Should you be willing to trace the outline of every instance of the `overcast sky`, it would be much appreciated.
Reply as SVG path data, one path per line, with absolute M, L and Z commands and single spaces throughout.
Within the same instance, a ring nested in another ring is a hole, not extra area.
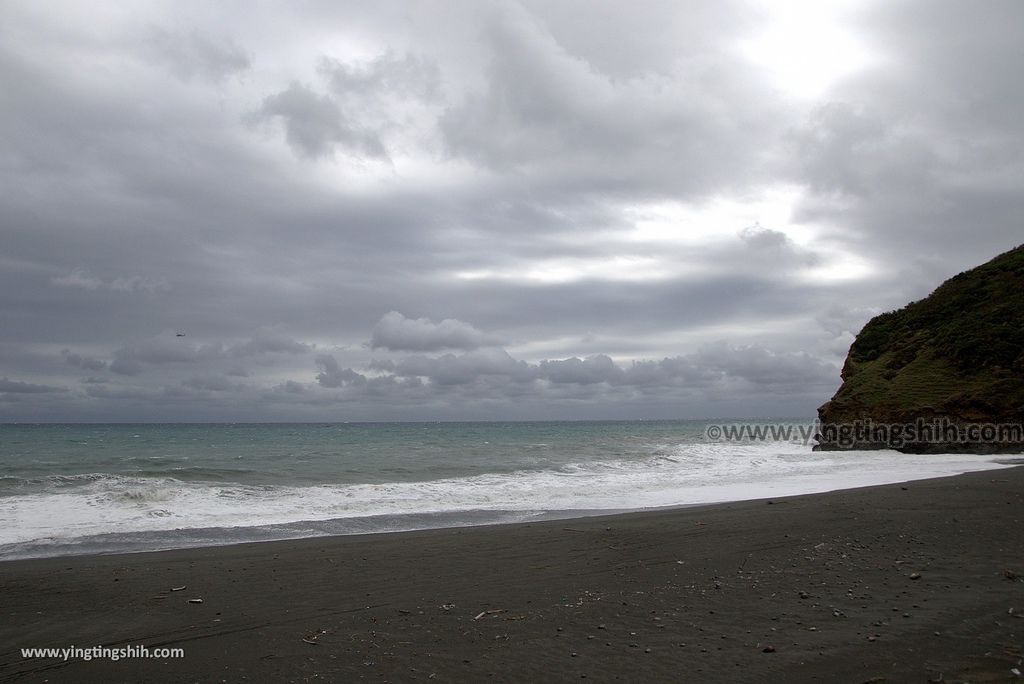
M 452 2 L 45 2 L 5 0 L 0 10 L 0 420 L 384 420 L 809 416 L 838 388 L 840 366 L 853 336 L 870 316 L 922 297 L 945 279 L 1023 241 L 1024 4 L 1017 0 L 964 2 L 593 1 Z

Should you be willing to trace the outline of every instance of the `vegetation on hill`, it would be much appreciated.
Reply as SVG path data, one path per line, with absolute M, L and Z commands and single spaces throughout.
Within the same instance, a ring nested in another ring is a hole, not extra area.
M 853 343 L 842 372 L 844 382 L 832 400 L 818 410 L 823 425 L 869 420 L 878 423 L 904 423 L 920 419 L 946 418 L 957 423 L 1024 423 L 1024 244 L 982 265 L 951 278 L 926 298 L 892 312 L 881 314 L 868 322 Z M 1012 448 L 980 448 L 976 444 L 959 450 L 1018 451 Z M 940 451 L 951 445 L 919 446 L 908 450 Z M 822 440 L 822 448 L 838 448 L 826 438 Z M 894 446 L 863 443 L 851 446 Z

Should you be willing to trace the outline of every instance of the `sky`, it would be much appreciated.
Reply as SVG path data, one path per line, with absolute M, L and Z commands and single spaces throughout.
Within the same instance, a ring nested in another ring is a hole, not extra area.
M 1023 3 L 1016 0 L 796 1 L 571 0 L 374 2 L 44 2 L 4 0 L 0 11 L 0 421 L 259 421 L 478 420 L 807 417 L 836 391 L 848 345 L 869 317 L 923 297 L 945 279 L 1020 244 L 1024 211 Z

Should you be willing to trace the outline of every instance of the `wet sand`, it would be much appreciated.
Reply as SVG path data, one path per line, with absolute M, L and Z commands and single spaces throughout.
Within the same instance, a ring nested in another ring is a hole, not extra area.
M 1024 670 L 1024 467 L 924 481 L 806 496 L 568 521 L 265 543 L 128 555 L 54 558 L 0 563 L 0 681 L 109 682 L 552 681 L 837 682 L 1020 681 L 1010 670 Z M 24 659 L 21 647 L 139 645 L 184 648 L 184 659 L 91 660 Z

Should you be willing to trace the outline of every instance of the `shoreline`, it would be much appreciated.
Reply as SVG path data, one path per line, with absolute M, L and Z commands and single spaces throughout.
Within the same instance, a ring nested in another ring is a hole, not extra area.
M 635 509 L 580 511 L 566 509 L 564 516 L 548 511 L 503 511 L 473 510 L 451 512 L 468 514 L 485 513 L 527 513 L 538 517 L 530 520 L 503 522 L 495 522 L 359 532 L 262 539 L 241 540 L 233 542 L 149 549 L 90 552 L 14 558 L 0 558 L 0 571 L 4 564 L 67 559 L 95 559 L 144 554 L 163 554 L 211 551 L 249 545 L 257 545 L 328 542 L 349 538 L 371 539 L 381 535 L 408 535 L 469 529 L 488 529 L 499 530 L 503 528 L 544 524 L 571 523 L 578 521 L 599 521 L 607 518 L 610 522 L 615 519 L 697 509 L 713 509 L 730 505 L 768 503 L 814 496 L 823 496 L 845 492 L 950 479 L 972 474 L 994 473 L 1024 466 L 1024 459 L 993 459 L 992 463 L 998 463 L 1004 467 L 956 474 L 832 489 L 796 494 L 780 494 L 774 497 L 759 496 L 755 498 L 657 506 Z M 352 520 L 352 517 L 326 520 L 299 521 L 299 524 Z M 183 530 L 165 530 L 172 533 Z M 201 531 L 209 528 L 195 528 Z M 361 521 L 367 518 L 354 518 Z
M 1018 467 L 796 496 L 534 522 L 257 542 L 125 554 L 61 556 L 0 562 L 4 623 L 0 628 L 0 681 L 239 681 L 385 680 L 494 681 L 663 681 L 688 676 L 705 681 L 829 681 L 839 672 L 850 681 L 927 681 L 943 673 L 943 681 L 1009 681 L 1024 644 L 1024 547 L 1024 468 Z M 65 661 L 21 658 L 19 648 L 101 645 L 185 648 L 184 659 Z
M 807 481 L 797 485 L 795 481 L 776 482 L 767 487 L 752 484 L 692 489 L 688 494 L 698 499 L 687 503 L 673 503 L 635 507 L 548 509 L 500 509 L 482 508 L 357 515 L 346 517 L 268 522 L 246 526 L 216 526 L 129 530 L 122 532 L 98 532 L 67 539 L 54 539 L 49 536 L 0 544 L 0 563 L 23 560 L 101 555 L 111 555 L 208 548 L 241 544 L 379 534 L 391 534 L 437 529 L 499 526 L 658 511 L 756 501 L 772 497 L 791 497 L 947 477 L 970 472 L 991 472 L 1024 463 L 1024 459 L 986 456 L 983 464 L 957 464 L 956 468 L 969 467 L 966 471 L 913 473 L 909 470 L 886 472 L 883 480 L 878 472 L 863 473 L 850 470 L 845 476 L 855 478 L 853 482 L 843 482 L 830 478 Z M 708 490 L 714 492 L 722 498 L 708 498 Z

